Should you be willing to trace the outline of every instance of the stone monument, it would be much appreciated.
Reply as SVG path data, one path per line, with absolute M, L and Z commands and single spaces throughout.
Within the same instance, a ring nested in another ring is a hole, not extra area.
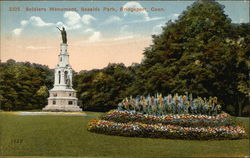
M 77 100 L 76 96 L 76 92 L 72 87 L 72 69 L 69 63 L 69 55 L 67 51 L 67 46 L 68 48 L 67 42 L 67 38 L 65 28 L 64 30 L 64 26 L 62 30 L 58 28 L 61 32 L 62 38 L 62 42 L 60 45 L 60 53 L 58 56 L 58 63 L 55 69 L 54 78 L 54 87 L 50 90 L 49 91 L 48 105 L 44 108 L 41 110 L 46 111 L 56 111 L 75 112 L 79 112 L 83 110 L 77 105 L 78 98 Z

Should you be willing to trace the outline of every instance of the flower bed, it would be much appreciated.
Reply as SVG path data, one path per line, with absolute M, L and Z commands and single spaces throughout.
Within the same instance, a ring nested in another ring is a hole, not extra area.
M 246 137 L 246 133 L 243 127 L 238 126 L 232 127 L 234 126 L 229 126 L 207 127 L 185 127 L 172 125 L 154 124 L 145 124 L 136 122 L 132 123 L 120 123 L 104 120 L 94 120 L 88 125 L 88 130 L 93 132 L 106 134 L 111 135 L 125 136 L 136 137 L 140 137 L 163 138 L 168 138 L 191 139 L 205 139 L 203 140 L 210 139 L 237 139 Z
M 217 97 L 213 97 L 205 98 L 207 97 L 201 98 L 202 97 L 193 98 L 192 94 L 185 93 L 187 94 L 183 95 L 177 95 L 179 94 L 172 95 L 170 94 L 166 96 L 162 96 L 162 94 L 157 94 L 154 96 L 138 96 L 134 98 L 131 95 L 128 99 L 127 97 L 122 100 L 118 105 L 118 109 L 121 110 L 133 111 L 145 114 L 152 115 L 165 115 L 170 113 L 175 114 L 186 114 L 186 113 L 198 115 L 200 114 L 213 116 L 221 113 L 221 106 L 222 105 L 218 104 Z
M 127 111 L 111 110 L 111 111 L 101 117 L 102 120 L 107 120 L 116 122 L 121 123 L 135 122 L 139 122 L 147 124 L 157 124 L 159 123 L 167 125 L 177 125 L 185 127 L 197 127 L 208 126 L 212 127 L 219 126 L 227 126 L 232 125 L 230 118 L 230 116 L 226 113 L 222 113 L 218 115 L 214 116 L 202 115 L 182 114 L 178 115 L 179 114 L 170 114 L 161 116 L 149 115 L 145 115 L 140 113 L 136 113 Z
M 244 128 L 237 125 L 230 115 L 221 111 L 221 107 L 217 102 L 217 97 L 201 98 L 202 97 L 193 98 L 192 94 L 180 95 L 176 94 L 173 96 L 170 94 L 164 97 L 160 93 L 155 96 L 148 96 L 146 97 L 142 96 L 126 98 L 119 104 L 117 110 L 112 110 L 101 117 L 101 119 L 92 121 L 88 126 L 88 130 L 92 132 L 101 133 L 111 135 L 138 137 L 167 138 L 192 139 L 238 139 L 247 137 L 247 135 Z
M 89 131 L 99 133 L 110 135 L 137 137 L 165 138 L 190 139 L 237 139 L 246 138 L 247 136 L 244 128 L 235 124 L 231 119 L 230 115 L 223 113 L 213 116 L 203 115 L 181 114 L 171 114 L 160 116 L 150 115 L 128 111 L 112 110 L 111 111 L 102 116 L 101 116 L 100 120 L 94 120 L 89 124 L 88 129 Z

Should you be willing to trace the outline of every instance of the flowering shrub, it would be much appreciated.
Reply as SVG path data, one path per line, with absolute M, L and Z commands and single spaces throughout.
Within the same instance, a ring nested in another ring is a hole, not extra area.
M 110 135 L 128 136 L 133 137 L 141 137 L 164 138 L 170 138 L 193 139 L 237 139 L 246 137 L 245 129 L 239 126 L 232 127 L 234 126 L 229 126 L 207 127 L 185 127 L 172 125 L 154 124 L 145 124 L 136 122 L 134 123 L 120 123 L 104 120 L 94 120 L 88 125 L 88 130 L 94 132 L 98 133 L 102 133 Z
M 173 97 L 170 93 L 168 96 L 164 96 L 164 98 L 161 94 L 157 94 L 154 98 L 154 96 L 148 96 L 146 97 L 142 96 L 134 98 L 133 99 L 131 95 L 129 99 L 127 98 L 123 99 L 121 103 L 118 104 L 118 110 L 124 110 L 138 112 L 151 115 L 165 115 L 170 113 L 177 114 L 188 114 L 186 113 L 195 114 L 216 115 L 220 113 L 221 113 L 221 107 L 217 102 L 217 97 L 201 98 L 202 97 L 193 98 L 192 94 L 181 95 L 175 94 Z
M 159 123 L 167 125 L 167 124 L 172 125 L 177 125 L 185 127 L 189 127 L 208 126 L 212 127 L 217 126 L 227 126 L 232 124 L 230 118 L 230 116 L 226 113 L 222 113 L 218 115 L 214 116 L 202 115 L 182 114 L 178 115 L 179 114 L 171 114 L 159 116 L 151 115 L 146 115 L 139 113 L 135 113 L 127 111 L 125 111 L 111 110 L 111 111 L 107 113 L 100 118 L 103 120 L 107 120 L 122 123 L 135 122 L 139 122 L 147 124 L 157 124 Z

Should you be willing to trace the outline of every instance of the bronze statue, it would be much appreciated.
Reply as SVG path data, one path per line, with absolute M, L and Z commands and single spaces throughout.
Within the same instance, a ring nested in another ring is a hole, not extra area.
M 67 36 L 66 31 L 64 27 L 62 27 L 62 30 L 57 27 L 61 33 L 62 37 L 62 40 L 64 44 L 67 44 Z

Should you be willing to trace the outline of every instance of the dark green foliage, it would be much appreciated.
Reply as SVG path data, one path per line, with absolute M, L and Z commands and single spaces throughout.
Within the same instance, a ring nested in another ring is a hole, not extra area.
M 29 62 L 21 63 L 16 62 L 13 60 L 9 60 L 5 63 L 0 63 L 0 97 L 1 109 L 9 111 L 10 110 L 23 110 L 40 109 L 47 104 L 48 90 L 52 87 L 53 81 L 53 71 L 46 66 L 41 65 L 37 64 L 30 64 Z
M 99 70 L 83 71 L 76 75 L 74 80 L 76 86 L 75 87 L 78 93 L 78 97 L 82 104 L 84 110 L 103 111 L 107 111 L 111 109 L 116 107 L 119 102 L 126 96 L 125 92 L 126 88 L 131 86 L 134 77 L 131 71 L 126 67 L 122 64 L 110 64 L 103 69 Z
M 250 105 L 247 105 L 247 107 L 246 105 L 242 111 L 242 116 L 246 116 L 250 117 Z
M 228 111 L 231 115 L 235 115 L 235 107 L 231 105 L 227 105 L 226 107 L 226 111 Z

